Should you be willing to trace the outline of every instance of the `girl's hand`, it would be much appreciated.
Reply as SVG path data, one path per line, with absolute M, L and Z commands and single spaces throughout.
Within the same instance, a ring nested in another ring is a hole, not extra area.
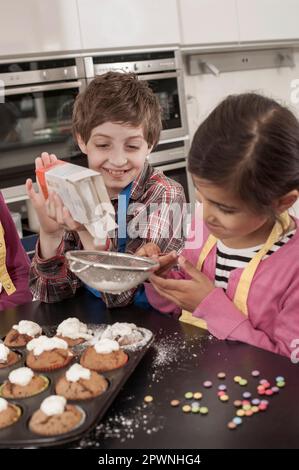
M 191 263 L 181 256 L 178 259 L 180 267 L 193 278 L 190 280 L 183 280 L 165 279 L 155 275 L 151 275 L 150 280 L 157 292 L 163 297 L 173 302 L 183 309 L 193 312 L 203 300 L 215 287 L 213 283 L 202 273 L 194 267 Z
M 149 242 L 138 250 L 137 249 L 136 255 L 139 256 L 147 257 L 151 258 L 159 263 L 159 267 L 155 268 L 153 271 L 159 276 L 166 274 L 177 262 L 177 255 L 175 251 L 173 251 L 165 255 L 161 254 L 161 249 L 155 243 Z

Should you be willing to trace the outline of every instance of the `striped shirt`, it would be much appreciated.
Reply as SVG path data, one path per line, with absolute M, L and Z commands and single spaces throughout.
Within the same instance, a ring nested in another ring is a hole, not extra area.
M 240 268 L 244 269 L 258 251 L 262 248 L 263 244 L 248 248 L 239 249 L 235 249 L 227 247 L 218 239 L 217 244 L 216 273 L 215 274 L 215 286 L 223 288 L 226 291 L 228 284 L 230 273 L 235 269 Z M 289 232 L 280 240 L 273 245 L 263 258 L 263 260 L 267 258 L 278 250 L 290 240 L 294 234 L 295 230 Z
M 183 208 L 185 201 L 185 196 L 183 188 L 180 184 L 166 176 L 146 163 L 142 172 L 133 182 L 126 219 L 128 235 L 125 252 L 132 254 L 148 242 L 152 242 L 158 245 L 162 253 L 167 253 L 173 250 L 180 253 L 184 245 L 184 239 L 181 233 L 183 212 Z M 70 250 L 79 250 L 83 248 L 77 232 L 66 231 L 55 257 L 48 259 L 41 259 L 38 240 L 35 255 L 32 261 L 30 272 L 30 286 L 35 299 L 50 303 L 59 301 L 73 296 L 78 288 L 82 286 L 82 282 L 69 270 L 64 253 Z M 136 288 L 117 295 L 113 294 L 101 294 L 108 308 L 129 305 L 133 300 Z M 111 239 L 110 251 L 117 251 L 118 238 L 116 229 L 115 237 Z M 117 221 L 118 205 L 118 199 L 111 200 L 114 206 Z M 138 237 L 134 236 L 134 227 L 138 232 Z M 174 206 L 177 208 L 174 216 Z M 151 209 L 156 206 L 155 210 Z

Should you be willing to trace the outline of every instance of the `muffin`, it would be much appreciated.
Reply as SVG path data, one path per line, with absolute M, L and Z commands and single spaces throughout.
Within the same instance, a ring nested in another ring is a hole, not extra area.
M 5 398 L 14 399 L 30 397 L 38 394 L 44 391 L 48 387 L 49 381 L 47 377 L 40 375 L 35 375 L 33 371 L 26 367 L 22 367 L 12 371 L 9 375 L 7 380 L 4 382 L 0 388 L 0 395 Z
M 13 351 L 12 351 L 2 343 L 0 343 L 0 370 L 4 368 L 9 367 L 13 365 L 18 362 L 21 358 L 21 355 Z
M 40 326 L 36 323 L 31 321 L 25 320 L 21 320 L 17 325 L 13 325 L 12 329 L 8 333 L 5 338 L 4 344 L 9 347 L 24 347 L 28 342 L 34 338 L 39 336 L 42 334 L 42 330 Z
M 45 336 L 41 336 L 30 341 L 27 345 L 27 349 L 29 352 L 26 359 L 26 365 L 30 368 L 36 371 L 52 371 L 64 367 L 70 363 L 74 356 L 74 355 L 68 348 L 67 342 L 57 337 L 49 338 Z
M 131 345 L 138 343 L 143 340 L 143 335 L 136 325 L 132 323 L 121 322 L 117 322 L 112 325 L 107 326 L 102 335 L 100 339 L 105 339 L 105 338 L 117 341 L 120 346 L 124 346 Z
M 57 337 L 62 339 L 68 343 L 68 346 L 72 347 L 76 345 L 80 344 L 92 338 L 92 336 L 87 328 L 86 324 L 82 323 L 76 318 L 70 317 L 59 324 L 57 328 L 56 335 Z
M 4 398 L 0 398 L 0 429 L 6 428 L 7 427 L 17 422 L 21 415 L 21 410 L 18 406 L 11 404 L 8 403 Z
M 84 420 L 84 414 L 81 409 L 74 405 L 67 405 L 64 397 L 55 395 L 51 395 L 44 400 L 41 404 L 40 409 L 34 412 L 29 422 L 29 429 L 36 434 L 47 436 L 53 436 L 67 433 L 77 428 Z
M 119 345 L 116 341 L 108 339 L 101 339 L 91 346 L 84 351 L 80 359 L 80 364 L 84 367 L 97 371 L 102 372 L 108 371 L 120 368 L 126 364 L 128 360 L 128 355 L 122 350 L 121 350 Z
M 108 382 L 103 376 L 94 371 L 92 371 L 83 367 L 79 364 L 73 364 L 65 374 L 57 382 L 55 390 L 57 394 L 71 400 L 83 400 L 93 398 L 98 396 L 105 392 L 108 387 Z

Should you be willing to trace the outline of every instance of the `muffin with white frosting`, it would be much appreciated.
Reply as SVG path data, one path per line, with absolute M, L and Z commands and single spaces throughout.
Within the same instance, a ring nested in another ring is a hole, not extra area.
M 64 375 L 57 382 L 55 390 L 57 394 L 71 400 L 83 400 L 93 398 L 98 396 L 105 392 L 108 387 L 108 382 L 104 377 L 96 372 L 83 367 L 78 363 L 72 365 Z
M 70 363 L 74 356 L 74 355 L 68 348 L 68 344 L 62 339 L 55 337 L 50 338 L 45 336 L 41 336 L 30 341 L 27 345 L 27 351 L 29 351 L 26 360 L 26 365 L 35 371 L 50 371 L 65 367 Z
M 36 323 L 31 321 L 25 320 L 21 320 L 18 324 L 13 326 L 6 336 L 4 342 L 5 345 L 9 347 L 24 347 L 28 342 L 42 334 L 42 328 Z
M 0 369 L 4 369 L 4 368 L 12 366 L 18 362 L 21 358 L 21 355 L 16 352 L 12 351 L 6 346 L 2 343 L 0 343 Z
M 124 346 L 131 345 L 138 343 L 143 340 L 143 335 L 136 325 L 133 323 L 119 322 L 107 326 L 102 335 L 100 339 L 105 339 L 105 338 L 117 341 L 120 346 Z
M 0 429 L 6 428 L 6 427 L 10 426 L 18 421 L 21 415 L 21 408 L 13 404 L 8 403 L 4 398 L 0 398 Z
M 118 342 L 106 338 L 95 342 L 92 346 L 88 347 L 83 353 L 80 359 L 80 364 L 84 367 L 100 372 L 108 371 L 120 368 L 126 364 L 128 360 L 128 355 L 124 351 L 120 349 Z
M 82 410 L 76 406 L 67 404 L 64 397 L 56 395 L 51 395 L 44 400 L 41 404 L 40 409 L 34 412 L 29 422 L 29 428 L 31 431 L 40 435 L 49 436 L 64 434 L 77 428 L 84 420 L 84 414 Z
M 49 381 L 47 377 L 41 375 L 37 375 L 29 368 L 25 367 L 21 367 L 13 370 L 9 375 L 8 378 L 1 386 L 0 389 L 0 395 L 5 398 L 13 399 L 17 399 L 29 397 L 36 395 L 44 391 L 49 385 Z
M 56 336 L 66 341 L 70 347 L 80 344 L 92 338 L 92 333 L 88 330 L 87 325 L 81 322 L 76 317 L 70 317 L 59 324 L 58 328 L 57 326 Z

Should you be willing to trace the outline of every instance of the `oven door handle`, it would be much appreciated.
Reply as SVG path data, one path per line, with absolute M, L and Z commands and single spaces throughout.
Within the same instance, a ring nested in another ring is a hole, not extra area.
M 186 161 L 182 162 L 181 162 L 170 164 L 159 166 L 157 166 L 153 167 L 158 169 L 158 170 L 163 172 L 173 170 L 182 168 L 186 168 L 187 164 L 186 165 Z
M 138 74 L 138 79 L 145 80 L 154 80 L 158 79 L 160 80 L 162 79 L 175 78 L 179 77 L 180 73 L 179 71 L 175 71 L 175 72 L 164 73 L 158 72 L 160 73 L 146 74 Z
M 28 93 L 30 93 L 48 91 L 68 89 L 74 88 L 78 88 L 82 85 L 82 81 L 72 81 L 66 83 L 48 84 L 33 86 L 35 85 L 31 86 L 20 87 L 16 88 L 4 89 L 4 95 L 6 96 L 17 95 Z

